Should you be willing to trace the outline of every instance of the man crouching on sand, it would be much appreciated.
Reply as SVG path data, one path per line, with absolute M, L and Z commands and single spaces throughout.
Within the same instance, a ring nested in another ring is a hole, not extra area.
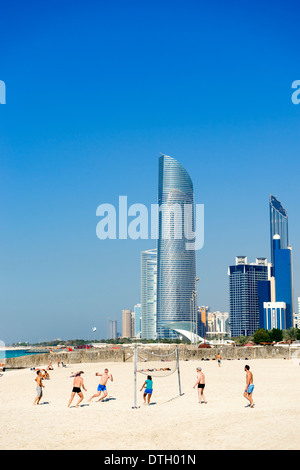
M 101 377 L 100 382 L 98 386 L 97 393 L 92 396 L 89 400 L 90 402 L 93 398 L 98 397 L 100 397 L 98 401 L 100 401 L 104 399 L 107 395 L 107 392 L 106 385 L 109 378 L 112 382 L 113 380 L 113 375 L 108 373 L 108 369 L 106 368 L 102 374 L 97 372 L 95 375 Z M 103 393 L 103 394 L 100 398 L 101 393 Z

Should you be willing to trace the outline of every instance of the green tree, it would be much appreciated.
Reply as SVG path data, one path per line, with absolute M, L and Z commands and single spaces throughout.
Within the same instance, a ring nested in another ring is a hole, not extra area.
M 284 331 L 283 336 L 284 340 L 289 341 L 297 340 L 298 338 L 298 329 L 293 327 L 290 328 Z
M 233 338 L 236 344 L 242 346 L 243 346 L 247 343 L 248 339 L 248 337 L 246 336 L 240 335 L 242 336 L 238 336 Z
M 268 331 L 269 337 L 271 342 L 272 341 L 278 342 L 282 341 L 283 337 L 283 331 L 279 329 L 275 328 L 271 329 L 273 330 Z
M 268 333 L 264 328 L 260 328 L 254 332 L 253 339 L 254 343 L 257 344 L 261 343 L 262 342 L 268 342 L 270 341 L 270 337 Z

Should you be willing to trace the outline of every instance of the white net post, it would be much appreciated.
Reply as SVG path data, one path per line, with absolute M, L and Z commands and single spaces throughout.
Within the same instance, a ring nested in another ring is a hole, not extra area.
M 134 408 L 137 408 L 137 346 L 138 345 L 134 344 L 134 355 L 133 359 L 134 367 Z
M 179 392 L 180 397 L 181 395 L 181 385 L 180 376 L 179 359 L 178 350 L 178 346 L 176 346 L 176 356 L 177 366 L 178 378 Z

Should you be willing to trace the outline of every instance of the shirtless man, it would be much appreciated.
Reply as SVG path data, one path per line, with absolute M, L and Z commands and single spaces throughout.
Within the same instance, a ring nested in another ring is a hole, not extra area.
M 42 375 L 41 370 L 38 370 L 37 372 L 37 376 L 35 379 L 36 383 L 37 383 L 36 387 L 37 395 L 34 401 L 33 405 L 38 405 L 43 395 L 42 387 L 43 389 L 44 387 L 44 385 L 42 383 L 43 376 Z
M 203 398 L 204 403 L 207 404 L 207 402 L 205 399 L 204 393 L 205 383 L 205 376 L 200 367 L 198 367 L 196 368 L 197 374 L 197 379 L 195 384 L 193 387 L 194 389 L 197 385 L 198 391 L 198 401 L 201 405 Z
M 249 399 L 250 404 L 246 406 L 250 406 L 252 409 L 254 406 L 252 395 L 254 389 L 253 380 L 253 375 L 251 371 L 250 373 L 250 366 L 248 365 L 246 365 L 244 369 L 246 373 L 246 387 L 243 395 L 248 401 Z
M 73 383 L 73 387 L 70 399 L 68 404 L 68 408 L 69 407 L 76 393 L 79 395 L 79 399 L 76 405 L 74 406 L 77 408 L 81 401 L 82 401 L 84 397 L 82 392 L 81 390 L 81 386 L 86 392 L 87 390 L 84 385 L 83 378 L 81 377 L 82 371 L 80 371 L 75 375 Z
M 97 393 L 92 396 L 89 400 L 90 402 L 93 398 L 98 397 L 100 397 L 101 393 L 103 392 L 103 393 L 102 397 L 97 401 L 99 401 L 103 400 L 107 395 L 107 392 L 106 385 L 109 378 L 112 382 L 113 380 L 113 375 L 108 373 L 108 369 L 106 368 L 102 374 L 97 372 L 95 375 L 101 377 L 100 382 L 97 389 Z

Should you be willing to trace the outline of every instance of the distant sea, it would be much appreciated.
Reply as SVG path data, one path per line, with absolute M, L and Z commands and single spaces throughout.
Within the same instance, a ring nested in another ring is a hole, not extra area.
M 28 355 L 29 355 L 28 350 L 17 349 L 15 350 L 0 350 L 0 359 L 18 357 Z M 30 352 L 30 354 L 36 354 L 31 352 Z

